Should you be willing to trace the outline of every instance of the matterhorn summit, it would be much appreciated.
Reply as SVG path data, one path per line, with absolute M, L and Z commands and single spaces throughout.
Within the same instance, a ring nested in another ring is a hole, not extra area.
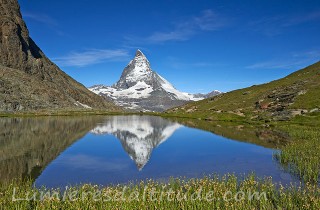
M 163 111 L 167 109 L 187 103 L 187 102 L 201 100 L 205 98 L 203 94 L 191 94 L 179 91 L 170 83 L 157 73 L 151 69 L 150 63 L 144 54 L 138 49 L 135 56 L 124 69 L 118 82 L 111 86 L 100 85 L 96 85 L 90 88 L 89 89 L 93 92 L 104 97 L 108 100 L 112 100 L 118 105 L 128 109 L 143 111 Z
M 138 82 L 148 84 L 146 83 L 152 84 L 153 79 L 154 81 L 155 75 L 156 73 L 151 70 L 150 64 L 148 60 L 143 53 L 139 50 L 137 50 L 136 54 L 133 60 L 130 61 L 130 62 L 124 70 L 120 78 L 120 79 L 113 87 L 117 89 L 127 89 L 136 86 Z

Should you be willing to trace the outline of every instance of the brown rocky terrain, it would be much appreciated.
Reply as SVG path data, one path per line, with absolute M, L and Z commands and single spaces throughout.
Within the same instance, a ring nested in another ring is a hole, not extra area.
M 74 110 L 83 109 L 96 109 L 112 111 L 118 109 L 111 103 L 106 101 L 102 98 L 91 92 L 81 84 L 73 79 L 61 70 L 54 63 L 49 60 L 41 50 L 29 36 L 29 32 L 20 12 L 20 7 L 17 0 L 0 0 L 0 94 L 0 112 L 24 111 L 62 109 Z

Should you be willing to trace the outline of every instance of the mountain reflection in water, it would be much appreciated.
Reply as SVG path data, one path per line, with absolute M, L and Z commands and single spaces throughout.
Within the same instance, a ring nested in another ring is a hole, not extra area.
M 36 178 L 46 166 L 60 154 L 77 140 L 81 138 L 87 133 L 94 128 L 101 118 L 93 117 L 38 117 L 36 118 L 0 118 L 0 129 L 0 180 L 9 180 L 15 178 L 28 178 L 26 177 Z
M 178 129 L 183 126 L 177 123 L 169 121 L 162 118 L 157 117 L 143 116 L 121 116 L 115 118 L 107 119 L 104 123 L 99 125 L 94 129 L 91 132 L 98 135 L 109 134 L 113 135 L 119 139 L 124 149 L 130 157 L 136 164 L 140 171 L 146 164 L 150 158 L 153 149 L 165 141 Z
M 51 187 L 90 182 L 99 184 L 122 183 L 150 178 L 166 180 L 173 176 L 197 177 L 207 174 L 217 173 L 222 174 L 228 173 L 243 174 L 254 172 L 260 177 L 272 176 L 275 181 L 281 181 L 287 183 L 295 180 L 291 175 L 282 170 L 276 162 L 272 159 L 273 149 L 287 141 L 285 134 L 266 129 L 257 129 L 252 127 L 237 125 L 191 120 L 174 121 L 154 116 L 127 115 L 129 116 L 98 116 L 76 117 L 49 117 L 27 118 L 0 118 L 0 175 L 0 182 L 7 181 L 11 179 L 30 177 L 34 179 L 37 185 L 46 185 Z M 220 135 L 217 135 L 190 127 L 201 128 Z

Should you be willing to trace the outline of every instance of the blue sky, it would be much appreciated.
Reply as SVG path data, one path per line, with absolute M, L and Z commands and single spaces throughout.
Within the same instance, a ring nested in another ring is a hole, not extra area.
M 118 80 L 124 68 L 133 57 L 137 49 L 141 49 L 148 58 L 153 69 L 172 83 L 177 89 L 193 93 L 215 90 L 228 91 L 266 82 L 283 77 L 292 72 L 320 60 L 320 0 L 300 0 L 262 0 L 258 1 L 216 0 L 141 0 L 137 1 L 67 0 L 46 1 L 40 0 L 25 1 L 20 0 L 22 13 L 29 29 L 31 36 L 50 59 L 54 61 L 61 69 L 86 86 L 97 84 L 104 84 L 111 85 Z

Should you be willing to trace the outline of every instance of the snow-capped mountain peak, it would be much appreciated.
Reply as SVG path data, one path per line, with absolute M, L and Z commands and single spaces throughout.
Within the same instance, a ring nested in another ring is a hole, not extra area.
M 205 95 L 195 95 L 179 91 L 169 82 L 154 71 L 152 69 L 150 63 L 147 58 L 142 52 L 141 50 L 137 50 L 135 56 L 124 69 L 118 82 L 111 86 L 98 85 L 88 88 L 93 92 L 112 100 L 120 106 L 131 109 L 149 111 L 163 111 L 172 107 L 182 105 L 190 101 L 195 101 L 203 99 Z
M 146 58 L 146 57 L 139 48 L 136 52 L 135 58 L 140 57 L 147 59 Z
M 144 54 L 139 50 L 137 50 L 136 54 L 133 60 L 131 60 L 124 70 L 121 76 L 119 81 L 111 87 L 118 89 L 127 89 L 135 85 L 139 82 L 146 82 L 151 80 L 154 72 L 151 69 L 150 64 L 148 60 Z

